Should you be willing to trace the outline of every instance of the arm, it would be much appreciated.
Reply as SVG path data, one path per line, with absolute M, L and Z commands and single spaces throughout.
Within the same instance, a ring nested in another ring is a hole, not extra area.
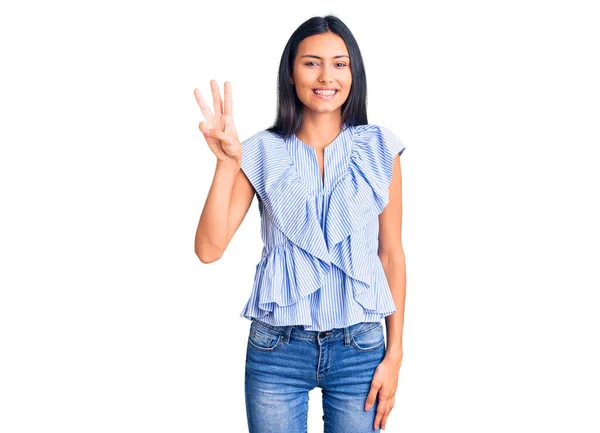
M 216 80 L 210 80 L 214 106 L 214 116 L 198 88 L 194 89 L 194 94 L 206 121 L 200 123 L 199 128 L 203 133 L 208 145 L 217 158 L 217 163 L 212 183 L 197 228 L 194 245 L 195 253 L 203 263 L 210 263 L 219 259 L 222 255 L 247 212 L 253 199 L 254 189 L 249 180 L 241 169 L 242 161 L 242 146 L 239 141 L 232 115 L 233 107 L 231 85 L 227 80 L 224 85 L 224 92 L 225 100 L 224 105 Z
M 218 161 L 213 179 L 199 222 L 195 238 L 195 253 L 203 263 L 212 263 L 220 258 L 243 220 L 252 202 L 255 192 L 250 182 L 236 161 Z
M 389 189 L 389 203 L 379 217 L 380 228 L 379 233 L 379 246 L 378 253 L 385 271 L 396 309 L 395 313 L 385 317 L 388 346 L 386 350 L 386 359 L 399 366 L 403 358 L 402 337 L 404 318 L 404 312 L 406 281 L 405 257 L 402 245 L 401 231 L 402 227 L 402 183 L 400 159 L 398 155 L 394 160 L 392 171 L 392 179 Z
M 395 404 L 395 395 L 397 390 L 400 367 L 403 355 L 402 344 L 402 336 L 404 316 L 404 306 L 406 279 L 405 274 L 405 259 L 401 241 L 401 226 L 402 208 L 400 159 L 397 155 L 393 161 L 392 178 L 389 188 L 389 202 L 379 216 L 379 244 L 378 253 L 386 274 L 396 308 L 396 312 L 385 317 L 386 321 L 387 339 L 388 344 L 384 358 L 376 369 L 371 383 L 371 387 L 365 403 L 365 410 L 370 410 L 376 399 L 378 400 L 377 412 L 373 428 L 375 429 L 379 426 L 384 429 L 389 415 Z

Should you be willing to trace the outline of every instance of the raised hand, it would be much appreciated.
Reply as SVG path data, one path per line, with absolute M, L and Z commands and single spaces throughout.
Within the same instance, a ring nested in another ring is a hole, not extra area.
M 227 80 L 224 84 L 224 97 L 225 101 L 223 105 L 219 88 L 216 80 L 210 80 L 214 109 L 214 115 L 198 88 L 194 89 L 194 94 L 206 121 L 201 121 L 199 127 L 205 138 L 211 150 L 216 156 L 219 161 L 235 161 L 241 163 L 242 146 L 238 138 L 232 115 L 233 111 L 231 85 Z

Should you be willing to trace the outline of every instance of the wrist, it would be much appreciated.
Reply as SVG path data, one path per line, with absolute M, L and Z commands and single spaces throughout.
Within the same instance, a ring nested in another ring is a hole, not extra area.
M 228 159 L 220 160 L 218 159 L 216 165 L 217 169 L 223 169 L 227 170 L 236 171 L 240 170 L 241 165 L 239 161 L 235 159 L 229 158 Z
M 403 351 L 401 348 L 397 348 L 389 347 L 386 351 L 384 358 L 392 362 L 398 363 L 398 364 L 402 362 L 403 356 Z

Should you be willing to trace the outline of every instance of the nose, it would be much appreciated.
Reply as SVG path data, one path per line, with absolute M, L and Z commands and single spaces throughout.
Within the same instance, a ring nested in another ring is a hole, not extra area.
M 320 81 L 326 83 L 332 83 L 333 80 L 331 79 L 330 74 L 330 70 L 328 65 L 325 65 L 323 69 L 320 77 Z

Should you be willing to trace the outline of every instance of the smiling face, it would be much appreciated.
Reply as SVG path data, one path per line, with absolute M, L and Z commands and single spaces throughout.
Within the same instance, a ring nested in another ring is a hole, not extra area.
M 340 110 L 342 105 L 347 99 L 350 91 L 352 80 L 349 54 L 343 39 L 332 32 L 308 36 L 299 45 L 297 54 L 294 61 L 292 81 L 294 83 L 297 95 L 307 109 L 322 113 Z M 321 94 L 316 89 L 335 89 L 335 93 L 328 92 Z

